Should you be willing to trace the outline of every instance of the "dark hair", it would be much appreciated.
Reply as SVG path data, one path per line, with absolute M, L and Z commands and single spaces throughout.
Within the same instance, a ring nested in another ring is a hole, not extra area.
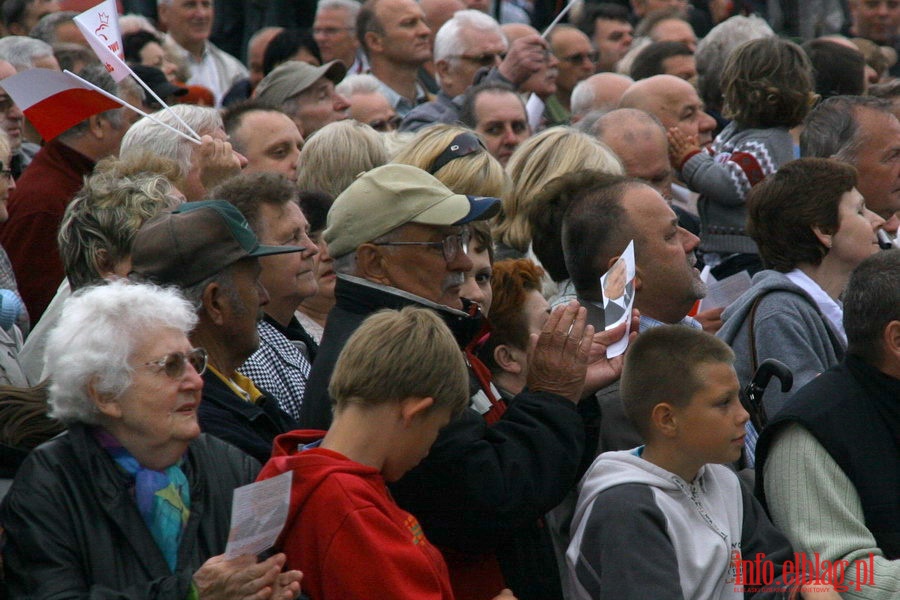
M 162 46 L 162 42 L 159 37 L 150 32 L 143 30 L 130 33 L 124 35 L 122 41 L 125 60 L 130 63 L 137 64 L 141 64 L 140 51 L 147 45 L 151 43 L 156 43 Z
M 687 45 L 681 42 L 668 41 L 670 42 L 652 42 L 639 52 L 632 63 L 629 75 L 636 81 L 665 73 L 664 61 L 675 56 L 693 56 L 694 54 Z
M 486 221 L 483 220 L 471 222 L 469 226 L 471 234 L 470 249 L 479 246 L 488 251 L 489 261 L 493 266 L 494 258 L 494 247 L 490 224 Z
M 243 173 L 229 179 L 217 187 L 211 192 L 209 197 L 227 201 L 238 209 L 243 215 L 258 238 L 264 237 L 265 233 L 262 229 L 263 223 L 260 209 L 263 204 L 280 207 L 286 205 L 290 202 L 297 200 L 297 190 L 293 183 L 282 175 L 273 173 L 253 173 L 247 174 Z
M 593 5 L 587 4 L 583 15 L 577 24 L 578 28 L 582 30 L 588 37 L 593 38 L 596 19 L 609 20 L 629 23 L 629 10 L 623 5 L 611 3 L 601 3 Z
M 612 175 L 599 171 L 577 171 L 558 178 L 571 182 L 569 206 L 563 216 L 561 234 L 565 263 L 572 282 L 578 294 L 585 297 L 599 289 L 599 275 L 606 271 L 608 259 L 623 248 L 632 235 L 627 213 L 621 202 L 625 190 L 632 186 L 647 184 L 637 179 L 619 175 Z M 560 187 L 568 184 L 560 181 Z
M 725 342 L 701 330 L 681 325 L 665 325 L 655 327 L 640 335 L 630 346 L 626 355 L 619 388 L 626 415 L 644 439 L 650 438 L 652 410 L 659 404 L 665 402 L 677 407 L 686 407 L 696 393 L 703 389 L 704 381 L 697 372 L 702 366 L 717 363 L 734 364 L 734 352 Z
M 554 282 L 560 282 L 569 278 L 562 238 L 563 219 L 567 210 L 580 191 L 595 183 L 597 179 L 595 171 L 580 171 L 555 178 L 546 185 L 535 198 L 526 215 L 532 234 L 532 250 Z
M 8 28 L 12 23 L 24 24 L 23 20 L 27 7 L 37 0 L 4 0 L 2 7 L 2 16 L 4 25 Z
M 900 321 L 900 248 L 878 252 L 862 261 L 852 273 L 843 295 L 843 323 L 848 342 L 848 352 L 861 358 L 870 364 L 877 365 L 883 360 L 883 340 L 884 330 L 890 322 Z
M 803 132 L 800 137 L 801 156 L 826 158 L 834 156 L 845 162 L 855 162 L 857 150 L 863 141 L 857 136 L 859 112 L 864 109 L 879 111 L 888 115 L 892 114 L 890 101 L 879 98 L 860 96 L 838 96 L 827 99 L 816 106 L 805 119 Z
M 378 0 L 366 0 L 361 7 L 357 17 L 356 30 L 359 43 L 361 48 L 368 54 L 368 47 L 365 39 L 367 32 L 372 32 L 382 35 L 384 31 L 382 24 L 379 22 L 375 13 Z
M 478 350 L 478 356 L 491 372 L 496 373 L 499 369 L 494 357 L 494 351 L 498 346 L 506 344 L 524 350 L 528 349 L 529 334 L 523 309 L 527 293 L 531 291 L 541 291 L 543 270 L 528 259 L 509 259 L 494 263 L 491 279 L 493 299 L 491 305 L 490 323 L 492 329 L 487 341 Z
M 767 128 L 772 127 L 792 127 L 801 123 L 809 110 L 814 84 L 809 59 L 800 47 L 793 43 L 779 38 L 763 38 L 746 42 L 733 51 L 726 61 L 722 76 L 722 87 L 725 103 L 725 113 L 743 127 Z
M 812 227 L 817 226 L 825 233 L 835 233 L 839 227 L 839 206 L 842 195 L 856 186 L 857 173 L 854 167 L 834 159 L 814 158 L 802 158 L 782 165 L 777 172 L 750 190 L 746 200 L 748 211 L 748 232 L 758 245 L 760 256 L 767 267 L 786 273 L 801 264 L 819 265 L 827 253 L 827 249 L 814 234 Z
M 634 37 L 649 37 L 652 31 L 660 22 L 670 20 L 678 20 L 687 24 L 693 28 L 690 22 L 684 18 L 682 9 L 675 7 L 669 7 L 655 10 L 646 14 L 640 21 L 634 31 Z
M 484 93 L 509 93 L 514 94 L 518 99 L 518 95 L 512 86 L 503 82 L 497 81 L 492 82 L 487 82 L 471 87 L 465 92 L 458 119 L 461 124 L 473 129 L 477 126 L 477 117 L 475 109 L 476 101 L 479 96 Z
M 99 64 L 99 60 L 94 52 L 81 44 L 60 42 L 52 45 L 54 55 L 62 70 L 78 71 L 79 62 L 86 66 L 92 64 Z
M 263 72 L 266 76 L 279 65 L 293 58 L 302 48 L 312 54 L 322 65 L 323 61 L 320 50 L 312 35 L 311 30 L 307 28 L 288 28 L 278 33 L 266 47 L 263 59 Z
M 243 152 L 243 148 L 240 141 L 235 134 L 240 127 L 244 118 L 248 113 L 255 112 L 272 112 L 285 114 L 282 110 L 269 106 L 262 105 L 256 99 L 251 99 L 231 105 L 222 111 L 222 115 L 223 127 L 226 133 L 230 137 L 230 141 L 236 151 Z
M 329 194 L 325 192 L 314 190 L 303 190 L 299 192 L 298 199 L 300 207 L 310 226 L 310 233 L 318 233 L 326 228 L 327 214 L 333 202 L 333 197 Z
M 816 93 L 823 99 L 841 95 L 862 95 L 865 91 L 865 59 L 861 52 L 829 40 L 815 39 L 804 43 L 802 47 L 808 56 L 813 68 Z

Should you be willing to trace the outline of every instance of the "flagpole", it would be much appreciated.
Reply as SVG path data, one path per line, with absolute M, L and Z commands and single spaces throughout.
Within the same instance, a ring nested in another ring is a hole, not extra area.
M 551 23 L 545 30 L 541 36 L 542 38 L 546 39 L 549 33 L 562 19 L 562 18 L 566 16 L 573 6 L 578 0 L 570 0 L 566 6 L 565 6 Z
M 170 130 L 180 136 L 196 144 L 201 145 L 200 139 L 196 139 L 177 129 L 159 120 L 153 116 L 147 113 L 88 81 L 82 78 L 68 70 L 63 70 L 64 73 L 80 81 L 99 93 L 119 104 L 132 110 L 158 124 Z
M 146 90 L 152 95 L 155 100 L 161 104 L 164 110 L 165 110 L 192 134 L 195 136 L 197 141 L 200 141 L 200 136 L 174 111 L 161 99 L 151 87 L 147 84 L 131 69 L 130 65 L 125 64 L 131 76 Z

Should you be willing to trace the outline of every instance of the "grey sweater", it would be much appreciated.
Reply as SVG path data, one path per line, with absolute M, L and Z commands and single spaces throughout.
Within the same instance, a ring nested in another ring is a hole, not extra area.
M 765 269 L 753 277 L 753 286 L 726 309 L 722 316 L 724 323 L 717 336 L 731 346 L 736 355 L 735 368 L 742 388 L 751 380 L 751 349 L 749 343 L 749 314 L 755 299 L 765 293 L 756 311 L 754 329 L 758 363 L 772 357 L 786 364 L 793 372 L 793 391 L 797 390 L 824 370 L 839 363 L 845 352 L 844 344 L 819 310 L 814 300 L 803 290 L 780 272 Z M 791 393 L 783 394 L 777 381 L 773 380 L 765 391 L 764 404 L 770 417 L 780 409 Z

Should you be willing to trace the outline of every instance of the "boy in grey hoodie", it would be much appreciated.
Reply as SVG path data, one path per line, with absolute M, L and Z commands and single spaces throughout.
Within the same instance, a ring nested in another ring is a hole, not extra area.
M 578 599 L 705 599 L 780 598 L 799 580 L 791 571 L 782 572 L 785 561 L 793 558 L 788 540 L 774 527 L 755 498 L 743 488 L 734 472 L 724 465 L 740 458 L 748 414 L 741 405 L 733 352 L 724 342 L 693 328 L 666 325 L 639 335 L 626 357 L 620 388 L 625 411 L 647 443 L 631 451 L 603 453 L 592 465 L 579 485 L 579 496 L 571 528 L 572 538 L 566 557 L 570 581 Z M 839 598 L 833 591 L 820 596 L 804 591 L 804 597 Z

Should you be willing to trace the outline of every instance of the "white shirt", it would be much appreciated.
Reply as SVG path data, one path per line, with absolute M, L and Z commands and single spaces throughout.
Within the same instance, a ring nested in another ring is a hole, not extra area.
M 846 346 L 847 340 L 842 321 L 843 315 L 842 305 L 829 296 L 818 284 L 805 273 L 797 268 L 785 274 L 790 281 L 805 291 L 816 303 L 820 311 Z

